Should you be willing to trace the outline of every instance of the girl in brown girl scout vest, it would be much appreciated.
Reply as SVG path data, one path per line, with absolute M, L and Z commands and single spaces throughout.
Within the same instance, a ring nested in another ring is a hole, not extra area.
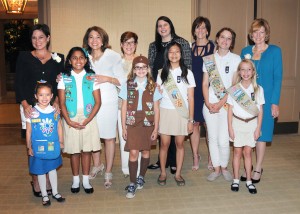
M 136 189 L 142 189 L 145 183 L 144 179 L 150 160 L 150 155 L 151 145 L 155 145 L 158 133 L 159 111 L 159 101 L 162 96 L 156 88 L 156 84 L 151 76 L 148 59 L 143 56 L 139 56 L 133 59 L 131 71 L 128 76 L 127 84 L 122 85 L 119 97 L 123 100 L 121 109 L 122 129 L 122 136 L 126 142 L 124 150 L 129 152 L 129 164 L 130 184 L 124 189 L 127 190 L 126 198 L 131 198 L 135 197 Z M 138 155 L 141 150 L 142 156 L 140 166 L 140 175 L 136 178 L 138 166 Z
M 233 182 L 231 185 L 231 190 L 235 192 L 239 191 L 239 176 L 240 160 L 243 154 L 244 158 L 244 164 L 246 172 L 246 186 L 251 194 L 256 194 L 257 192 L 256 188 L 252 183 L 251 179 L 252 153 L 252 148 L 254 148 L 257 140 L 261 134 L 261 129 L 263 110 L 262 106 L 265 102 L 263 88 L 256 83 L 256 71 L 253 62 L 249 59 L 245 59 L 238 65 L 238 75 L 232 87 L 228 89 L 229 96 L 227 102 L 229 104 L 228 113 L 228 123 L 229 135 L 234 144 L 233 168 L 234 174 Z

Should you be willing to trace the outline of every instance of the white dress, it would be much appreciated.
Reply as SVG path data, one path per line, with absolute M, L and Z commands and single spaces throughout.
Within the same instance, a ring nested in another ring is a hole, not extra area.
M 108 82 L 100 84 L 101 100 L 101 106 L 99 111 L 97 115 L 97 122 L 99 130 L 100 138 L 107 139 L 115 138 L 116 134 L 118 109 L 118 94 L 116 86 Z M 101 58 L 93 63 L 91 59 L 91 64 L 96 74 L 101 75 L 117 78 L 121 84 L 125 82 L 121 60 L 121 56 L 114 51 L 110 49 L 106 49 L 103 54 Z

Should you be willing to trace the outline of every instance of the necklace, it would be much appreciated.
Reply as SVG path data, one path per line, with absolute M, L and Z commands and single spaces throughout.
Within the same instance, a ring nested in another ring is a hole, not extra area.
M 171 43 L 172 40 L 171 40 L 167 42 L 163 42 L 161 43 L 162 47 L 166 47 L 167 45 Z
M 34 57 L 41 61 L 42 61 L 47 57 L 45 56 L 46 54 L 42 57 L 38 57 L 36 50 L 34 52 Z

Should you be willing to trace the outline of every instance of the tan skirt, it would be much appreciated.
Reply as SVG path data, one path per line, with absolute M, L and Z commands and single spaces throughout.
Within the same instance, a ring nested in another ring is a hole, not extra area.
M 188 134 L 188 129 L 187 131 L 188 124 L 188 120 L 179 115 L 179 114 L 176 109 L 170 109 L 160 108 L 160 114 L 159 129 L 159 133 L 162 134 L 174 136 L 187 136 Z
M 62 122 L 63 120 L 64 143 L 64 153 L 72 154 L 84 152 L 99 151 L 101 148 L 100 137 L 98 131 L 97 122 L 95 117 L 86 125 L 85 129 L 78 130 L 74 128 L 69 126 L 63 118 Z M 86 118 L 83 113 L 83 110 L 79 110 L 78 109 L 77 114 L 74 118 L 71 118 L 71 120 L 77 122 L 81 122 L 85 120 Z
M 241 147 L 248 146 L 252 148 L 254 148 L 256 144 L 256 142 L 254 139 L 254 132 L 257 126 L 257 118 L 256 118 L 252 120 L 247 123 L 238 119 L 234 117 L 232 119 L 232 125 L 234 132 L 235 137 L 234 142 L 234 147 Z
M 131 126 L 127 125 L 127 140 L 124 149 L 126 151 L 133 150 L 137 150 L 141 151 L 145 150 L 146 151 L 150 151 L 151 149 L 151 145 L 156 145 L 157 140 L 152 141 L 151 138 L 152 133 L 154 129 L 153 125 L 150 127 L 144 126 L 143 119 L 144 121 L 144 115 L 142 111 L 137 111 L 135 115 L 135 119 L 136 123 L 135 124 Z

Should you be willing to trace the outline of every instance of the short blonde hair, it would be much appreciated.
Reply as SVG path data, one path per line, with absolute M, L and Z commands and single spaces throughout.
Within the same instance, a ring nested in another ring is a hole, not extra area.
M 264 27 L 266 35 L 265 40 L 267 42 L 269 41 L 270 37 L 270 26 L 268 22 L 265 19 L 261 18 L 257 18 L 259 19 L 255 19 L 252 23 L 250 27 L 249 34 L 249 35 L 252 40 L 252 34 L 256 31 L 260 29 L 262 27 Z

